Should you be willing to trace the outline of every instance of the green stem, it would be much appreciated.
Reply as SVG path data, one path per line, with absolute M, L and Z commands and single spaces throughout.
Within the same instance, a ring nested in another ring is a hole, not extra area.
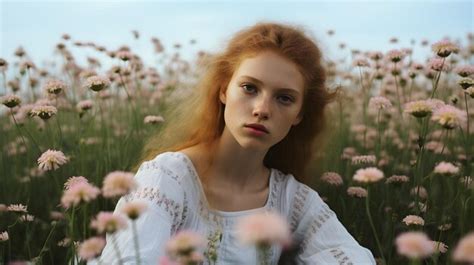
M 383 264 L 386 264 L 386 261 L 384 255 L 383 250 L 379 241 L 379 239 L 373 222 L 370 211 L 369 204 L 370 186 L 368 186 L 367 189 L 367 196 L 365 202 L 366 207 L 366 211 L 374 236 L 375 237 L 378 249 L 382 258 Z
M 441 69 L 438 74 L 436 78 L 435 82 L 433 86 L 433 90 L 431 95 L 430 98 L 433 98 L 434 96 L 439 83 L 440 78 L 444 64 L 445 60 L 445 58 L 443 58 L 442 65 L 441 64 Z

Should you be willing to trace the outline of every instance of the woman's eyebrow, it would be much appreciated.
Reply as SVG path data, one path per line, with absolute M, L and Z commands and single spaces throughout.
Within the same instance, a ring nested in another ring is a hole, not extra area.
M 263 85 L 263 82 L 256 78 L 250 76 L 244 75 L 239 77 L 241 78 L 248 79 L 255 83 L 259 85 Z M 291 93 L 300 94 L 300 92 L 298 90 L 290 88 L 277 88 L 278 91 L 288 92 Z

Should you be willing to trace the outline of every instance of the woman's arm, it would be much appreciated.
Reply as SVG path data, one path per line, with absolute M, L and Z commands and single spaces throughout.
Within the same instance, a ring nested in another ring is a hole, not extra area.
M 301 240 L 301 244 L 299 252 L 296 258 L 297 264 L 319 264 L 323 265 L 342 264 L 347 265 L 351 264 L 356 265 L 368 265 L 376 264 L 372 254 L 369 250 L 359 245 L 359 244 L 339 221 L 336 215 L 319 196 L 314 190 L 309 189 L 308 195 L 304 207 L 300 221 L 294 234 Z
M 184 220 L 184 215 L 187 208 L 184 190 L 179 182 L 176 178 L 171 176 L 171 171 L 167 169 L 160 162 L 158 157 L 156 159 L 142 164 L 134 179 L 138 182 L 138 188 L 131 193 L 121 198 L 117 204 L 114 213 L 120 213 L 123 206 L 126 202 L 138 200 L 145 202 L 149 208 L 135 221 L 136 225 L 139 242 L 141 264 L 158 264 L 158 260 L 164 253 L 164 245 L 173 233 L 175 233 Z M 120 253 L 122 264 L 127 265 L 136 264 L 135 249 L 132 226 L 131 221 L 128 221 L 128 229 L 120 231 L 113 235 L 107 235 L 107 242 L 101 257 L 102 264 L 119 264 L 118 257 L 112 241 L 113 239 L 117 243 Z M 96 264 L 94 261 L 88 264 Z

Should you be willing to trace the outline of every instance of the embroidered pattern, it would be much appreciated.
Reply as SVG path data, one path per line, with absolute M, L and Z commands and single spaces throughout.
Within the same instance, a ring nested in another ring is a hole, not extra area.
M 331 217 L 335 216 L 335 213 L 326 205 L 324 203 L 322 207 L 317 214 L 313 219 L 309 225 L 308 229 L 305 230 L 308 231 L 308 232 L 301 244 L 301 246 L 300 253 L 301 253 L 305 252 L 309 242 L 314 239 L 314 235 L 318 232 L 325 222 L 326 223 Z
M 290 223 L 291 231 L 295 232 L 299 222 L 301 219 L 303 212 L 305 203 L 307 199 L 310 189 L 307 185 L 301 184 L 299 184 L 297 188 L 296 195 L 295 193 L 293 204 L 292 211 L 290 219 Z
M 162 172 L 176 181 L 181 185 L 181 181 L 179 176 L 173 171 L 163 166 L 161 161 L 157 161 L 155 158 L 154 160 L 143 162 L 138 171 L 144 170 L 147 169 L 154 169 Z
M 331 250 L 330 251 L 333 256 L 339 263 L 339 265 L 354 265 L 350 260 L 346 254 L 341 250 L 337 248 Z

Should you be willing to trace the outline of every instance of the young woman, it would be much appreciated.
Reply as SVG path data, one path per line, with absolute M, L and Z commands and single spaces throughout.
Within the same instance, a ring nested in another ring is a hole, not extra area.
M 208 237 L 209 241 L 205 255 L 211 249 L 217 253 L 217 264 L 257 264 L 255 249 L 238 243 L 233 225 L 239 218 L 260 211 L 270 210 L 277 211 L 288 219 L 295 242 L 301 243 L 295 258 L 296 264 L 375 264 L 372 254 L 367 249 L 360 246 L 338 220 L 334 212 L 324 203 L 316 192 L 304 184 L 305 173 L 315 148 L 315 138 L 321 133 L 324 123 L 324 110 L 333 97 L 325 88 L 325 72 L 321 62 L 321 53 L 314 41 L 300 29 L 287 25 L 267 23 L 260 23 L 236 33 L 223 52 L 213 57 L 193 96 L 181 106 L 176 108 L 180 113 L 162 133 L 149 142 L 144 158 L 135 178 L 140 185 L 134 192 L 120 199 L 116 207 L 117 213 L 126 201 L 145 200 L 149 208 L 137 221 L 140 255 L 143 264 L 156 264 L 161 256 L 165 255 L 164 246 L 168 239 L 181 229 L 191 229 Z M 131 228 L 117 233 L 115 237 L 120 250 L 123 264 L 135 264 L 135 252 Z M 101 258 L 103 264 L 119 264 L 109 237 Z M 268 264 L 277 264 L 283 251 L 278 247 L 273 247 L 267 257 Z M 210 262 L 207 256 L 205 264 Z

